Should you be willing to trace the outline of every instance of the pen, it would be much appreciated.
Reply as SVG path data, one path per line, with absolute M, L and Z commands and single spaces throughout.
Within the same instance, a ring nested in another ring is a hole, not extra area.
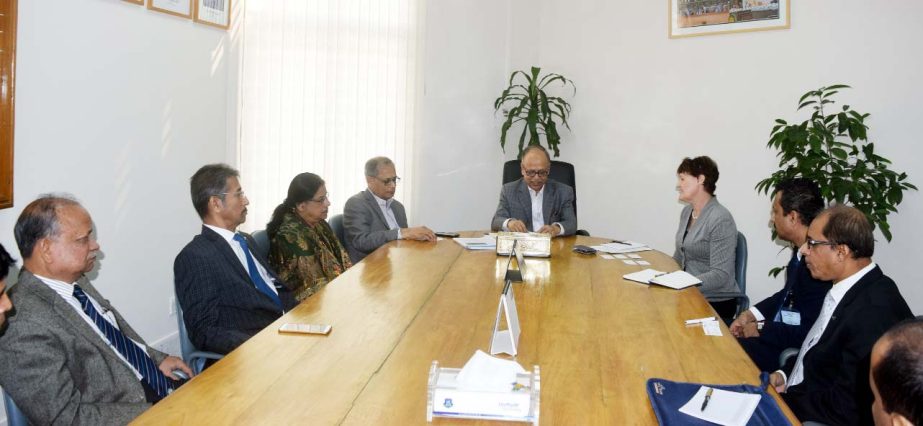
M 712 395 L 714 389 L 709 387 L 704 398 L 704 400 L 700 409 L 700 411 L 704 411 L 708 404 Z
M 709 317 L 694 319 L 686 320 L 685 323 L 687 325 L 702 324 L 702 323 L 715 320 L 715 316 L 711 316 Z
M 615 243 L 625 245 L 632 245 L 629 243 L 624 241 L 616 240 L 612 240 L 611 243 Z

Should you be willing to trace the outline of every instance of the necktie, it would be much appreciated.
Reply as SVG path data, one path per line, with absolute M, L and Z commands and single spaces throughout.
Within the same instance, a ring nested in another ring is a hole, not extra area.
M 241 245 L 245 254 L 250 277 L 252 282 L 259 291 L 265 294 L 269 297 L 282 309 L 281 301 L 276 293 L 270 289 L 267 283 L 262 278 L 252 256 L 247 242 L 245 238 L 239 234 L 235 234 L 233 238 Z
M 167 396 L 174 386 L 158 368 L 148 354 L 115 327 L 98 312 L 80 286 L 75 284 L 73 294 L 82 306 L 83 310 L 106 337 L 110 343 L 136 370 L 142 374 L 142 380 L 162 398 Z
M 786 272 L 785 293 L 777 309 L 773 322 L 781 322 L 781 312 L 792 291 L 792 287 L 796 278 L 797 270 L 801 261 L 798 260 L 797 254 L 793 253 L 792 257 L 786 268 Z
M 815 345 L 822 335 L 836 306 L 836 303 L 829 291 L 825 298 L 821 313 L 810 330 L 804 341 L 800 351 L 794 368 L 791 375 L 788 380 L 787 387 L 792 387 L 802 382 L 804 377 L 804 369 L 803 360 L 808 351 Z

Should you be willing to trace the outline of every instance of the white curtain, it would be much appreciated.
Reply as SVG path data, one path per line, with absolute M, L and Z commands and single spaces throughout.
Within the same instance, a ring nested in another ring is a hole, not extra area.
M 250 201 L 247 223 L 242 228 L 248 230 L 263 229 L 273 210 L 286 196 L 288 185 L 296 174 L 307 171 L 320 175 L 325 181 L 332 200 L 328 218 L 341 212 L 347 198 L 366 188 L 363 169 L 366 159 L 381 155 L 394 159 L 397 173 L 402 179 L 395 197 L 407 206 L 411 206 L 410 178 L 417 98 L 422 75 L 419 71 L 423 0 L 245 0 L 243 18 L 239 118 L 238 162 L 243 187 Z

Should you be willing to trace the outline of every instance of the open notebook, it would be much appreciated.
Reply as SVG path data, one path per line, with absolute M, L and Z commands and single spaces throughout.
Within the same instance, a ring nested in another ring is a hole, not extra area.
M 676 289 L 681 289 L 700 284 L 701 280 L 690 274 L 684 271 L 680 270 L 668 273 L 651 269 L 646 269 L 633 273 L 625 274 L 623 278 L 629 280 L 647 284 L 654 284 Z

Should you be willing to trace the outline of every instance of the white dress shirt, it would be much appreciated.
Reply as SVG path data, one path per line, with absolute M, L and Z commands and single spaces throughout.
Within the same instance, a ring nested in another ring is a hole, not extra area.
M 538 232 L 538 230 L 545 226 L 543 212 L 543 201 L 544 185 L 540 190 L 536 191 L 527 186 L 531 201 L 532 223 L 532 228 L 533 232 Z M 509 231 L 508 222 L 514 218 L 508 218 L 503 223 L 501 227 L 503 231 Z M 560 230 L 557 235 L 561 235 L 565 232 L 563 227 L 560 223 L 556 222 L 552 225 L 558 225 Z
M 87 315 L 79 301 L 73 295 L 75 282 L 70 284 L 38 275 L 32 274 L 64 299 L 90 327 L 112 350 L 115 355 L 127 366 L 128 366 L 139 380 L 143 378 L 142 374 L 123 356 L 109 340 L 92 319 Z M 87 298 L 101 316 L 115 328 L 121 331 L 115 316 L 113 312 L 103 308 L 94 298 L 87 293 Z M 125 337 L 129 339 L 147 354 L 147 346 L 131 339 L 126 335 Z
M 238 241 L 234 240 L 236 233 L 223 228 L 216 227 L 211 225 L 206 224 L 204 225 L 217 233 L 225 239 L 248 274 L 250 273 L 243 247 Z M 251 250 L 250 256 L 254 258 L 254 263 L 257 268 L 259 274 L 263 280 L 274 293 L 278 294 L 278 290 L 275 288 L 274 281 L 260 263 L 256 259 Z
M 402 239 L 401 236 L 400 227 L 396 220 L 396 218 L 391 207 L 392 201 L 393 203 L 393 198 L 386 200 L 380 198 L 376 195 L 369 189 L 369 193 L 373 196 L 382 212 L 386 220 L 389 229 L 397 229 L 398 233 L 398 239 Z
M 876 267 L 876 264 L 873 262 L 852 275 L 841 281 L 833 285 L 826 295 L 823 307 L 820 314 L 805 339 L 803 343 L 794 368 L 791 377 L 788 378 L 786 388 L 800 384 L 804 378 L 804 369 L 803 360 L 807 352 L 814 347 L 822 336 L 837 306 L 849 290 L 866 274 Z

